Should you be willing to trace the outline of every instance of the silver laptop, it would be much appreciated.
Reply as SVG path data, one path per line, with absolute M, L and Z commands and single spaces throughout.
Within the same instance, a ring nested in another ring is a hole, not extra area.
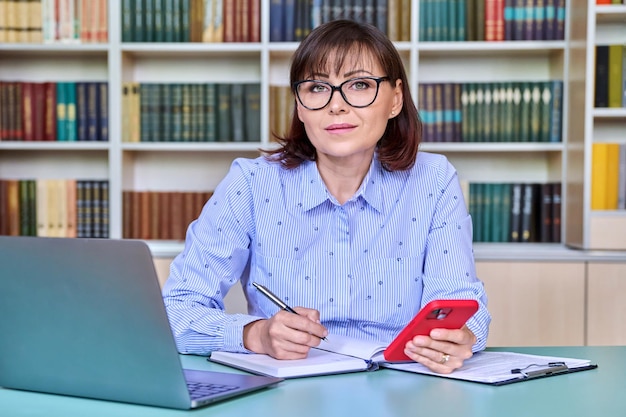
M 0 236 L 0 387 L 182 409 L 193 408 L 274 385 L 282 379 L 261 376 L 189 370 L 183 370 L 166 314 L 156 273 L 148 246 L 141 241 L 97 239 L 16 237 Z M 195 394 L 188 389 L 195 386 Z

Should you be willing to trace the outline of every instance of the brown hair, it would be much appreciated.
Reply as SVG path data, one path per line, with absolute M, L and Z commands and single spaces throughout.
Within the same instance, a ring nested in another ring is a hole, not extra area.
M 415 162 L 422 135 L 422 123 L 412 98 L 402 59 L 391 41 L 377 28 L 368 24 L 363 24 L 348 20 L 336 20 L 318 26 L 302 41 L 292 57 L 290 73 L 290 83 L 293 92 L 293 84 L 317 72 L 326 72 L 329 58 L 335 59 L 334 66 L 337 73 L 342 67 L 345 60 L 352 57 L 369 56 L 378 61 L 394 86 L 398 79 L 402 81 L 403 107 L 397 116 L 389 120 L 385 132 L 378 142 L 377 150 L 379 162 L 389 171 L 410 169 Z M 316 150 L 308 138 L 303 124 L 294 110 L 290 129 L 284 137 L 272 133 L 281 147 L 265 151 L 268 159 L 279 161 L 285 168 L 295 168 L 304 160 L 316 160 Z

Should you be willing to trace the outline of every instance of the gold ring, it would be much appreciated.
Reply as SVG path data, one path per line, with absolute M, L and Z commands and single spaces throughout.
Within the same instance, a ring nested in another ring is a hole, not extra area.
M 450 358 L 450 355 L 448 354 L 443 354 L 441 360 L 438 362 L 443 365 L 447 363 Z

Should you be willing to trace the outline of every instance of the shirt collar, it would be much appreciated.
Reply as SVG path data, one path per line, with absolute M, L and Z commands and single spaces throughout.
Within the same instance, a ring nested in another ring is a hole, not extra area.
M 318 171 L 315 161 L 304 161 L 302 164 L 303 174 L 301 181 L 302 209 L 306 211 L 316 207 L 326 201 L 329 200 L 336 202 L 327 189 Z M 382 183 L 385 171 L 378 160 L 375 156 L 365 177 L 361 185 L 351 200 L 355 200 L 361 197 L 377 211 L 382 212 L 384 199 Z

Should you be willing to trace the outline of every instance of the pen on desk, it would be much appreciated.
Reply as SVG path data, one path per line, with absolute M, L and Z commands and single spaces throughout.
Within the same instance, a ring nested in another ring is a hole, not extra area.
M 299 314 L 290 307 L 284 302 L 264 286 L 253 281 L 252 285 L 271 301 L 275 304 L 281 309 L 294 314 Z M 321 340 L 327 341 L 327 337 L 322 337 Z

